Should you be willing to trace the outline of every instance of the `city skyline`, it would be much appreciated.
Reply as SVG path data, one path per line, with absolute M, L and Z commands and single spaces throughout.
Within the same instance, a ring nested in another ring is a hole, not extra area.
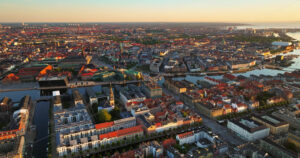
M 162 157 L 171 158 L 184 157 L 188 158 L 215 157 L 252 157 L 297 158 L 300 154 L 300 12 L 300 0 L 68 0 L 0 0 L 0 157 L 29 158 L 33 157 L 58 158 L 72 157 L 109 158 Z
M 189 0 L 185 1 L 181 0 L 166 0 L 162 1 L 156 0 L 150 1 L 144 0 L 140 1 L 136 0 L 113 0 L 109 1 L 105 0 L 92 0 L 82 1 L 74 0 L 72 1 L 68 0 L 61 2 L 57 0 L 50 1 L 50 0 L 41 1 L 33 0 L 2 0 L 0 3 L 0 22 L 237 22 L 242 23 L 265 22 L 299 22 L 300 20 L 299 16 L 300 12 L 296 7 L 300 5 L 300 1 L 294 0 L 283 1 L 281 0 L 267 0 L 263 1 L 255 0 L 240 1 L 234 0 L 223 1 L 219 0 L 206 1 L 200 0 Z

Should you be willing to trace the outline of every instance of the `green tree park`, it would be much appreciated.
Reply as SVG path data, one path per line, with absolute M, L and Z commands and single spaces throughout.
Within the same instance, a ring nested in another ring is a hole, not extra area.
M 98 118 L 97 122 L 101 123 L 111 121 L 112 117 L 110 113 L 105 109 L 101 110 L 97 113 L 97 120 Z

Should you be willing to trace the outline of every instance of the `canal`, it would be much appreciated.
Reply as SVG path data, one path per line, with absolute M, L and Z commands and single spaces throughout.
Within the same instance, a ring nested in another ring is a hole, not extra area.
M 38 101 L 35 108 L 34 123 L 36 126 L 36 135 L 35 142 L 33 148 L 33 154 L 35 158 L 46 158 L 47 156 L 47 150 L 48 144 L 47 146 L 48 140 L 48 128 L 49 112 L 50 102 L 48 101 L 40 101 L 39 103 Z
M 36 125 L 36 135 L 35 142 L 33 146 L 33 156 L 36 158 L 45 158 L 47 157 L 48 137 L 48 129 L 49 115 L 50 101 L 40 101 L 36 103 L 33 123 Z M 27 95 L 31 96 L 32 100 L 35 101 L 39 99 L 45 98 L 49 98 L 49 96 L 43 96 L 40 94 L 44 94 L 39 90 L 27 90 L 23 91 L 18 91 L 4 92 L 0 92 L 0 98 L 7 97 L 11 98 L 13 102 L 20 102 L 21 98 Z M 98 86 L 91 87 L 97 92 L 101 91 L 101 86 L 98 85 Z M 85 89 L 86 88 L 82 87 L 81 88 L 77 88 L 82 95 L 85 94 Z M 65 93 L 70 94 L 72 93 L 72 89 L 68 89 Z M 48 93 L 51 94 L 53 93 Z

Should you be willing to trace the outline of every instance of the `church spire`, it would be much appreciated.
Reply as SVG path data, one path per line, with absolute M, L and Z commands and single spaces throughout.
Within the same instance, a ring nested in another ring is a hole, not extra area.
M 109 101 L 111 106 L 114 106 L 115 104 L 114 95 L 112 87 L 112 85 L 110 82 L 110 94 Z

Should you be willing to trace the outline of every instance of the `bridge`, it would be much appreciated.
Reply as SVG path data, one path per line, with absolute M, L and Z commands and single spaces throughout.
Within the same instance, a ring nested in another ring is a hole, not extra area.
M 109 84 L 116 85 L 134 84 L 138 83 L 149 82 L 148 80 L 135 80 L 131 81 L 118 81 L 106 82 L 102 82 L 84 81 L 77 81 L 71 82 L 66 86 L 61 86 L 43 87 L 30 87 L 24 88 L 4 89 L 0 89 L 0 92 L 7 92 L 16 91 L 33 90 L 50 90 L 65 89 L 72 88 L 85 87 L 101 85 L 111 85 Z
M 165 73 L 159 72 L 161 73 L 151 73 L 151 74 L 167 77 L 174 77 L 179 76 L 192 75 L 199 76 L 214 75 L 218 75 L 228 73 L 230 73 L 230 71 L 217 71 L 215 72 L 185 72 Z
M 138 83 L 147 82 L 147 80 L 137 80 L 129 81 L 123 80 L 125 81 L 118 81 L 106 82 L 102 82 L 86 81 L 77 81 L 71 82 L 68 84 L 68 88 L 70 88 L 85 87 L 89 86 L 106 85 L 111 85 L 109 84 L 116 85 L 133 84 Z

